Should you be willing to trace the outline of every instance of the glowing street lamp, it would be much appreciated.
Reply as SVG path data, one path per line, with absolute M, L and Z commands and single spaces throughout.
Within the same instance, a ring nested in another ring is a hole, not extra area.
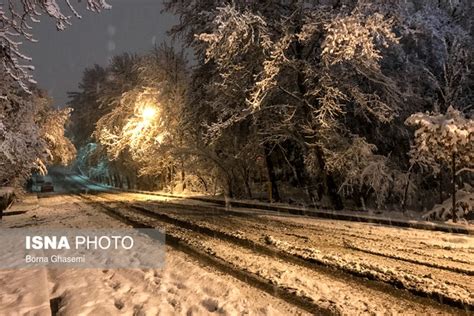
M 147 106 L 143 108 L 141 115 L 144 121 L 148 121 L 152 120 L 155 116 L 157 111 L 155 110 L 157 109 L 151 106 Z

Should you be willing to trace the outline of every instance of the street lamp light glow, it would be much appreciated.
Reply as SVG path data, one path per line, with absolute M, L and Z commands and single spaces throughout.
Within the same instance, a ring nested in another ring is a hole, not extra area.
M 148 106 L 144 108 L 143 108 L 142 112 L 142 116 L 144 120 L 148 121 L 154 118 L 156 114 L 156 109 L 154 107 Z

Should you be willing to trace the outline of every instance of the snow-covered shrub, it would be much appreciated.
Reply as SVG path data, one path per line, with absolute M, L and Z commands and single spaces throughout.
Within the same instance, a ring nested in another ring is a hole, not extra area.
M 417 163 L 438 173 L 443 165 L 448 167 L 455 162 L 455 168 L 454 173 L 472 169 L 474 166 L 474 120 L 465 117 L 459 110 L 449 107 L 446 114 L 435 114 L 417 113 L 412 115 L 406 120 L 406 124 L 417 127 L 415 134 L 415 142 L 411 149 L 412 163 Z
M 466 189 L 458 190 L 456 194 L 456 217 L 462 219 L 474 219 L 474 190 L 470 186 L 466 185 Z M 446 199 L 443 203 L 435 205 L 432 209 L 424 214 L 422 218 L 426 220 L 435 220 L 446 221 L 452 218 L 452 199 Z
M 350 144 L 343 146 L 339 145 L 339 150 L 332 150 L 327 152 L 327 161 L 326 168 L 332 172 L 339 175 L 344 180 L 339 190 L 345 196 L 362 199 L 366 199 L 370 197 L 374 197 L 376 206 L 380 208 L 390 198 L 399 202 L 403 199 L 407 179 L 407 175 L 403 172 L 399 170 L 390 162 L 389 158 L 375 153 L 377 149 L 375 145 L 369 143 L 363 138 L 355 137 Z M 361 202 L 366 203 L 369 201 L 362 201 Z
M 456 176 L 462 172 L 473 172 L 474 168 L 474 120 L 468 118 L 459 111 L 450 106 L 445 114 L 436 114 L 415 113 L 406 120 L 406 124 L 419 128 L 415 132 L 415 140 L 410 152 L 412 164 L 418 164 L 437 174 L 438 174 L 443 167 L 451 169 L 452 183 L 452 204 L 451 209 L 453 213 L 453 218 L 456 211 Z

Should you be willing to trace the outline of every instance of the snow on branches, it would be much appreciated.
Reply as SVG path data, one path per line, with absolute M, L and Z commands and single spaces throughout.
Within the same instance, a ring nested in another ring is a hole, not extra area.
M 31 32 L 32 28 L 31 24 L 39 22 L 39 16 L 46 15 L 56 21 L 56 26 L 58 30 L 64 30 L 66 26 L 71 24 L 71 16 L 65 14 L 61 8 L 61 3 L 69 9 L 77 18 L 82 18 L 74 8 L 69 0 L 63 0 L 59 2 L 56 0 L 6 0 L 6 3 L 0 3 L 0 60 L 6 73 L 18 83 L 24 91 L 31 92 L 28 85 L 35 82 L 29 72 L 35 68 L 29 65 L 31 58 L 23 54 L 20 49 L 20 46 L 24 40 L 35 42 Z M 92 11 L 98 12 L 102 9 L 109 9 L 110 5 L 104 0 L 87 0 L 87 8 Z
M 5 98 L 0 99 L 0 186 L 6 185 L 20 188 L 33 170 L 42 173 L 47 173 L 46 165 L 52 163 L 67 164 L 75 155 L 75 148 L 64 135 L 64 125 L 69 116 L 69 109 L 53 110 L 50 106 L 50 101 L 43 91 L 36 89 L 29 94 L 22 90 L 13 79 L 3 71 L 0 76 L 0 92 Z
M 126 159 L 142 173 L 147 174 L 160 169 L 164 165 L 173 165 L 177 163 L 176 157 L 170 157 L 169 152 L 170 148 L 179 145 L 180 134 L 185 132 L 177 129 L 185 96 L 186 68 L 183 55 L 175 52 L 173 48 L 166 45 L 162 45 L 144 56 L 137 56 L 133 58 L 119 57 L 114 58 L 110 67 L 106 69 L 108 75 L 100 96 L 102 104 L 108 111 L 98 119 L 95 128 L 94 135 L 105 150 L 110 161 L 122 163 Z M 135 80 L 126 80 L 131 78 Z
M 412 115 L 406 120 L 406 124 L 417 127 L 415 134 L 415 141 L 410 152 L 412 158 L 411 163 L 416 163 L 431 169 L 437 174 L 440 170 L 442 165 L 448 165 L 452 163 L 454 158 L 458 167 L 458 171 L 472 169 L 474 166 L 474 120 L 467 118 L 459 111 L 450 106 L 445 114 L 433 114 L 417 113 Z
M 65 126 L 70 117 L 72 110 L 71 108 L 63 108 L 65 109 L 48 110 L 41 123 L 41 133 L 40 137 L 46 141 L 48 154 L 50 158 L 48 162 L 51 163 L 63 165 L 67 165 L 72 161 L 73 161 L 76 155 L 76 149 L 69 139 L 64 135 L 65 131 Z
M 445 114 L 429 114 L 417 113 L 412 115 L 406 120 L 406 124 L 418 127 L 415 133 L 415 142 L 410 152 L 412 158 L 412 162 L 431 169 L 436 173 L 440 172 L 442 167 L 451 167 L 452 183 L 452 217 L 455 222 L 457 219 L 457 208 L 461 206 L 456 201 L 456 176 L 461 172 L 465 171 L 474 172 L 474 120 L 467 118 L 459 111 L 450 106 Z
M 327 34 L 323 43 L 322 57 L 324 62 L 331 65 L 346 61 L 357 62 L 369 68 L 380 68 L 378 63 L 382 58 L 379 46 L 388 47 L 389 45 L 398 43 L 398 39 L 393 31 L 394 19 L 388 19 L 379 13 L 367 16 L 357 13 L 346 16 L 338 16 L 325 26 Z
M 254 152 L 266 155 L 271 154 L 270 150 L 264 152 L 263 148 L 282 148 L 284 142 L 298 144 L 291 146 L 291 155 L 295 157 L 309 156 L 314 151 L 315 159 L 304 159 L 308 164 L 300 177 L 306 177 L 305 173 L 313 167 L 324 173 L 340 174 L 344 184 L 346 174 L 341 165 L 323 168 L 327 159 L 337 161 L 336 155 L 342 153 L 360 131 L 351 122 L 369 122 L 368 134 L 373 125 L 390 123 L 395 118 L 400 97 L 395 82 L 385 74 L 382 64 L 385 51 L 390 45 L 399 44 L 393 29 L 395 22 L 388 14 L 374 12 L 356 4 L 342 7 L 314 3 L 286 2 L 272 2 L 264 7 L 243 4 L 238 1 L 217 8 L 211 4 L 198 6 L 202 9 L 196 20 L 190 18 L 191 14 L 183 4 L 170 1 L 170 6 L 186 13 L 182 22 L 194 35 L 191 45 L 197 49 L 204 75 L 200 83 L 207 98 L 201 101 L 210 113 L 208 118 L 216 118 L 202 124 L 206 127 L 205 142 L 214 145 L 229 140 L 243 148 L 252 148 Z M 334 136 L 345 138 L 346 147 L 336 148 L 325 140 Z M 374 182 L 367 175 L 363 183 Z M 328 183 L 333 182 L 329 176 L 324 176 Z M 231 146 L 225 145 L 224 151 L 230 151 Z M 203 30 L 198 35 L 195 30 Z M 365 169 L 361 162 L 360 170 Z M 237 156 L 229 153 L 228 157 Z
M 377 148 L 375 145 L 368 143 L 366 139 L 355 135 L 350 141 L 346 141 L 338 135 L 328 140 L 333 143 L 326 146 L 325 153 L 327 157 L 326 169 L 341 176 L 344 180 L 340 187 L 339 192 L 346 196 L 356 196 L 362 199 L 372 194 L 375 198 L 376 207 L 382 207 L 384 203 L 391 194 L 393 198 L 402 199 L 407 175 L 394 166 L 390 161 L 389 157 L 376 154 Z
M 252 46 L 261 42 L 270 43 L 267 37 L 266 23 L 262 17 L 249 11 L 242 12 L 238 11 L 235 7 L 228 5 L 216 9 L 215 16 L 212 23 L 213 27 L 212 33 L 203 33 L 195 36 L 201 41 L 207 43 L 206 54 L 207 61 L 213 59 L 223 68 L 227 65 L 239 54 L 249 52 Z
M 117 159 L 121 153 L 128 149 L 132 153 L 132 157 L 138 159 L 153 146 L 159 146 L 166 135 L 166 131 L 163 130 L 163 123 L 161 119 L 160 106 L 159 99 L 160 95 L 159 91 L 149 88 L 139 89 L 128 91 L 123 94 L 120 102 L 120 106 L 116 107 L 109 113 L 100 119 L 97 123 L 97 135 L 99 140 L 106 148 L 109 154 L 112 159 Z M 120 128 L 117 123 L 124 125 Z

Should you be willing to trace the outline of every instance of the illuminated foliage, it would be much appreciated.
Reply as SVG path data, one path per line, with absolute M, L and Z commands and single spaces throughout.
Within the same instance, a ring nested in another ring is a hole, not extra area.
M 75 148 L 64 135 L 64 127 L 69 115 L 69 109 L 57 110 L 52 109 L 50 100 L 42 91 L 35 89 L 29 94 L 25 93 L 10 76 L 3 72 L 0 78 L 0 93 L 5 97 L 0 99 L 0 186 L 6 185 L 20 189 L 32 171 L 46 173 L 46 166 L 51 163 L 68 164 L 75 156 Z
M 160 112 L 160 93 L 154 89 L 146 88 L 134 90 L 124 93 L 120 102 L 121 106 L 115 108 L 97 122 L 97 135 L 99 140 L 106 148 L 111 158 L 116 160 L 123 151 L 127 150 L 131 153 L 133 158 L 138 160 L 146 152 L 152 147 L 161 145 L 168 132 L 164 129 L 164 125 Z M 122 122 L 123 126 L 121 128 L 118 122 Z
M 412 115 L 406 120 L 406 124 L 417 127 L 415 134 L 415 141 L 410 152 L 412 159 L 412 163 L 418 163 L 432 170 L 436 173 L 439 173 L 442 165 L 450 166 L 454 158 L 458 169 L 463 170 L 472 170 L 474 167 L 474 120 L 466 118 L 461 112 L 450 106 L 445 114 L 431 114 L 417 113 Z
M 314 186 L 319 196 L 330 196 L 334 207 L 340 207 L 340 194 L 353 198 L 357 203 L 361 198 L 373 201 L 380 207 L 385 203 L 403 204 L 408 195 L 414 194 L 415 183 L 426 186 L 421 175 L 412 175 L 408 156 L 410 133 L 403 123 L 413 113 L 427 111 L 445 111 L 450 103 L 461 109 L 468 107 L 472 98 L 472 35 L 469 31 L 469 1 L 414 1 L 396 2 L 384 0 L 370 1 L 234 1 L 230 4 L 224 1 L 169 1 L 165 2 L 169 10 L 180 16 L 180 22 L 172 31 L 194 49 L 198 62 L 193 77 L 194 86 L 189 104 L 190 121 L 194 122 L 202 143 L 210 154 L 208 159 L 233 171 L 241 164 L 257 168 L 252 163 L 257 155 L 267 156 L 268 178 L 288 182 L 287 172 L 309 193 Z M 238 171 L 230 175 L 230 182 L 239 183 Z M 272 160 L 277 162 L 277 170 L 272 170 Z
M 164 6 L 179 16 L 179 24 L 171 31 L 194 50 L 195 63 L 189 76 L 184 56 L 165 46 L 143 56 L 118 55 L 107 68 L 96 67 L 88 70 L 79 94 L 75 95 L 72 104 L 81 123 L 76 128 L 83 144 L 94 141 L 97 155 L 110 158 L 110 173 L 131 175 L 137 173 L 154 188 L 173 188 L 178 182 L 191 184 L 207 191 L 223 192 L 230 196 L 252 196 L 254 191 L 268 190 L 270 200 L 280 200 L 279 186 L 306 192 L 306 201 L 331 203 L 334 208 L 341 208 L 344 202 L 381 207 L 405 206 L 407 201 L 420 207 L 432 202 L 434 181 L 425 178 L 418 168 L 412 168 L 409 153 L 412 134 L 404 122 L 415 113 L 445 113 L 450 105 L 467 115 L 473 97 L 472 56 L 472 34 L 469 30 L 468 1 L 354 1 L 346 0 L 300 1 L 219 1 L 167 0 Z M 95 139 L 88 139 L 94 130 Z

